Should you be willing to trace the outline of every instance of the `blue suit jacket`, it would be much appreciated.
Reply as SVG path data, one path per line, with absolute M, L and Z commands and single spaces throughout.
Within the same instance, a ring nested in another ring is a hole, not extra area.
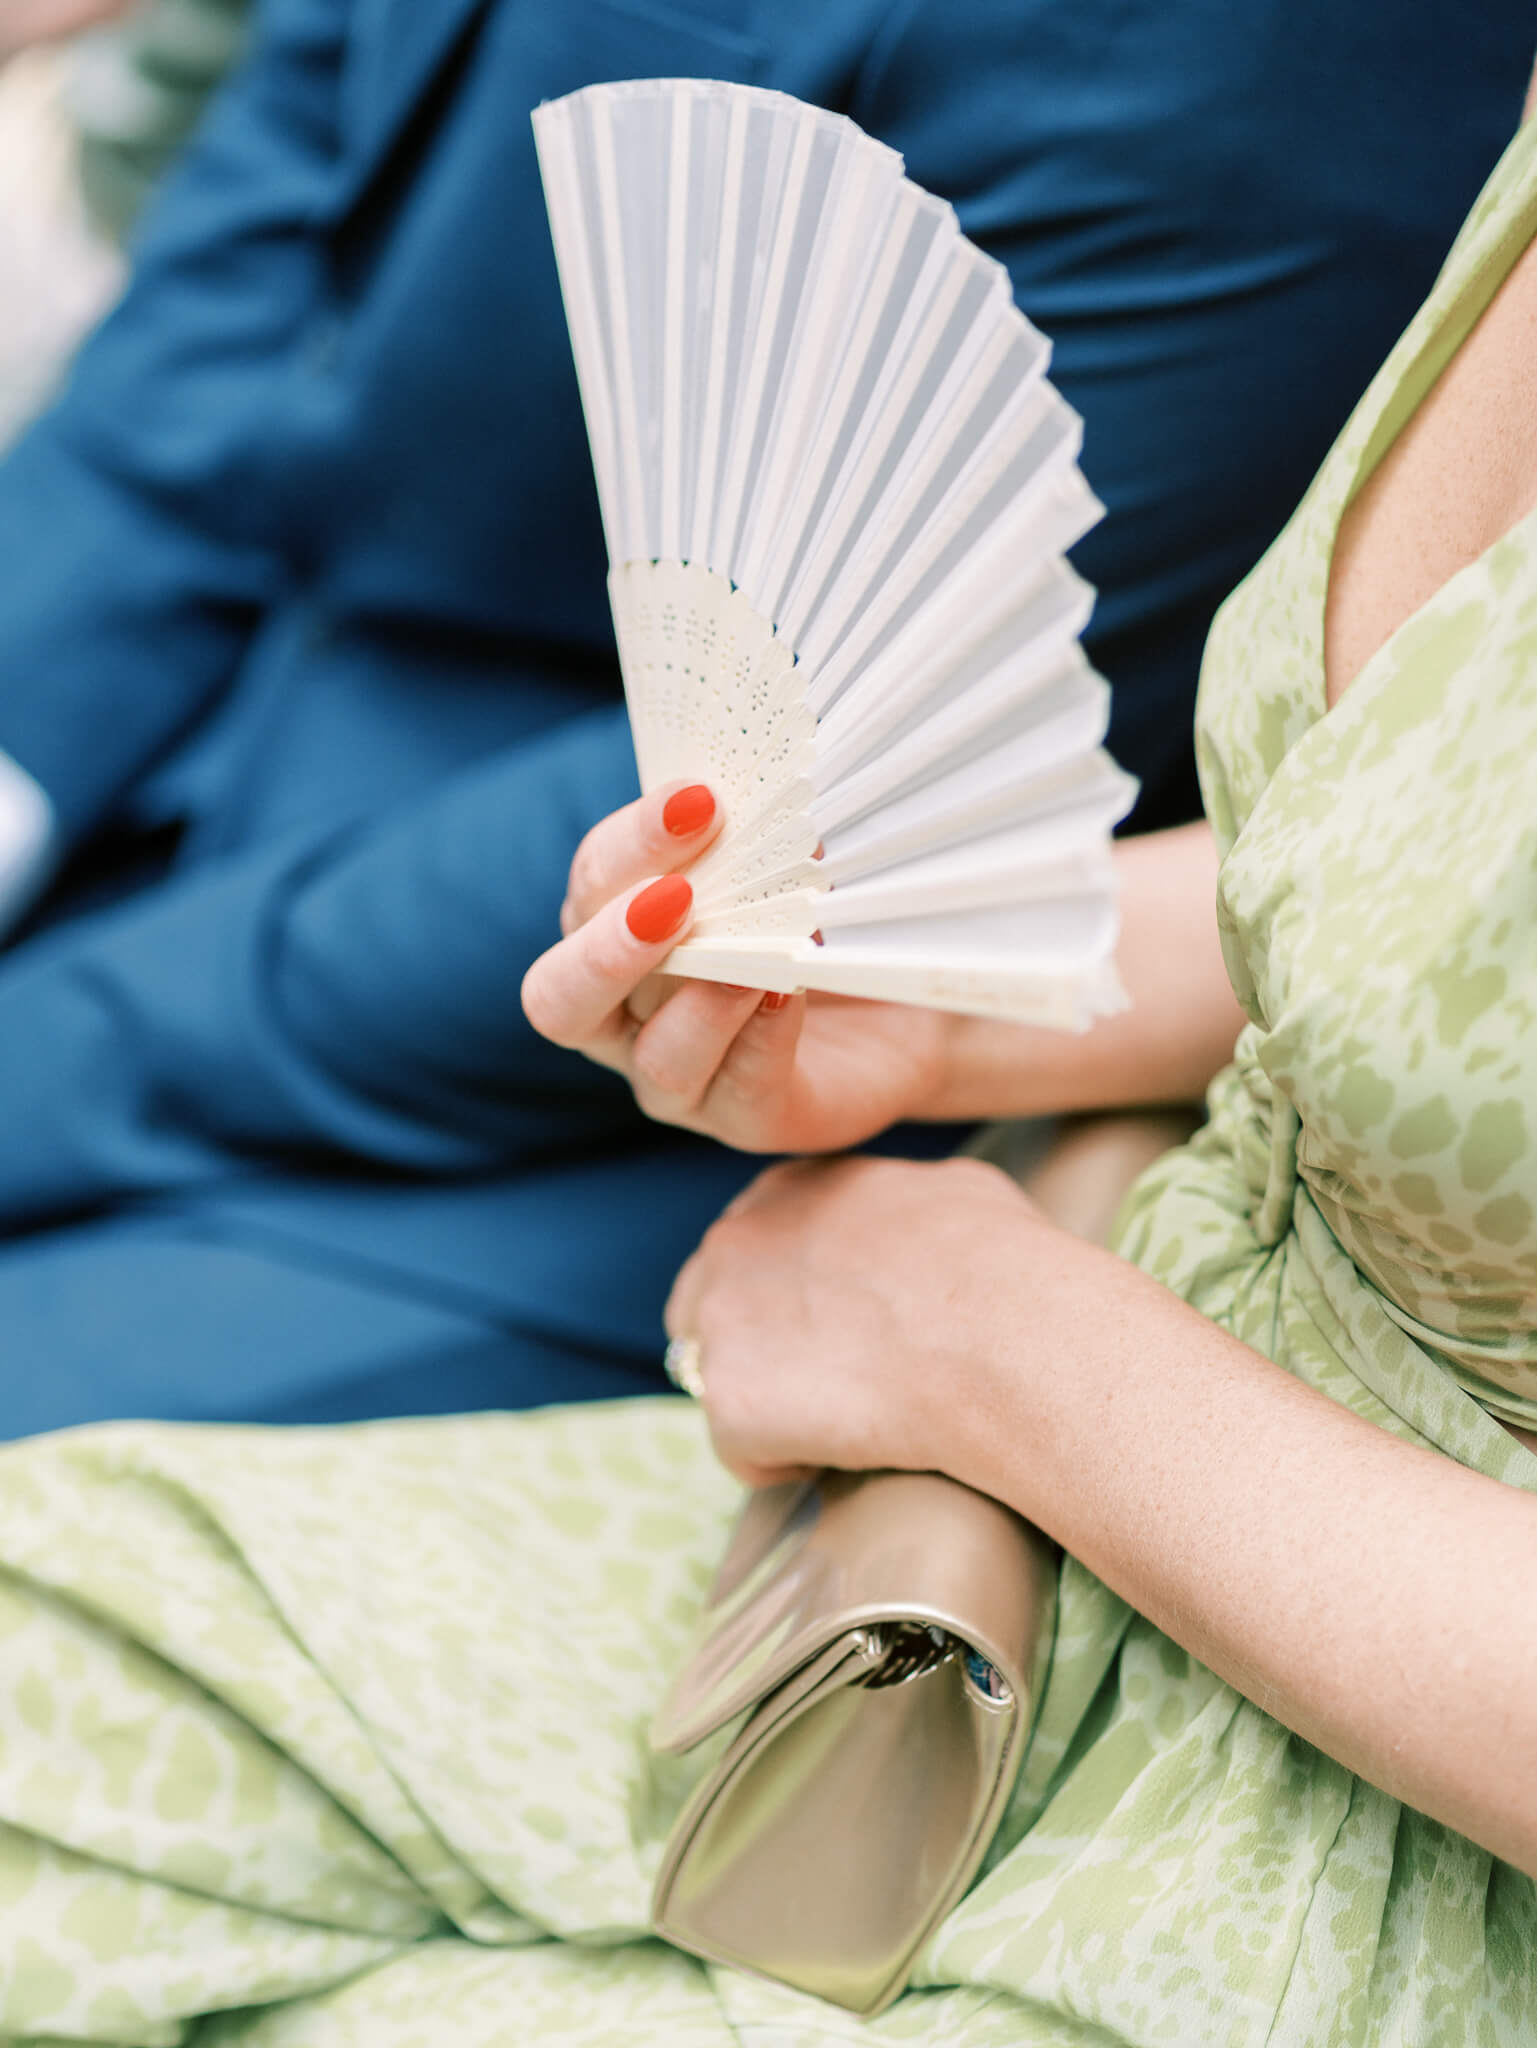
M 752 1164 L 644 1125 L 613 1078 L 534 1039 L 517 1004 L 523 967 L 552 937 L 569 854 L 585 826 L 632 791 L 590 472 L 527 118 L 535 103 L 601 77 L 697 73 L 765 83 L 841 109 L 904 152 L 913 177 L 956 202 L 964 228 L 1009 265 L 1021 304 L 1056 340 L 1055 378 L 1087 420 L 1085 467 L 1111 512 L 1080 557 L 1102 594 L 1091 649 L 1118 689 L 1112 745 L 1147 784 L 1146 824 L 1193 808 L 1187 731 L 1200 641 L 1213 606 L 1263 548 L 1434 267 L 1515 121 L 1531 39 L 1526 0 L 1379 0 L 364 0 L 270 0 L 256 50 L 151 220 L 128 299 L 84 354 L 65 399 L 0 468 L 0 740 L 53 796 L 72 863 L 36 925 L 0 962 L 0 1431 L 111 1413 L 331 1415 L 609 1390 L 652 1358 L 671 1271 Z

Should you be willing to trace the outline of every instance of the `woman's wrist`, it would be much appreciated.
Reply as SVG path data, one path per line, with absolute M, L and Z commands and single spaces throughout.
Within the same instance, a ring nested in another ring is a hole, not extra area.
M 1080 1035 L 968 1017 L 947 1019 L 939 1041 L 937 1085 L 921 1114 L 937 1120 L 1016 1117 L 1199 1101 L 1212 1077 L 1227 1063 L 1244 1018 L 1227 979 L 1215 914 L 1218 861 L 1210 829 L 1201 823 L 1119 842 L 1115 856 L 1120 877 L 1122 930 L 1117 959 L 1130 1007 Z
M 1050 1490 L 1043 1464 L 1061 1427 L 1060 1409 L 1072 1399 L 1071 1375 L 1064 1370 L 1088 1304 L 1114 1302 L 1127 1269 L 1122 1261 L 1050 1222 L 1020 1193 L 1017 1207 L 997 1217 L 964 1218 L 949 1321 L 932 1335 L 931 1365 L 909 1391 L 914 1463 L 926 1463 L 975 1488 L 1006 1500 L 1029 1519 L 1037 1518 Z M 1022 1496 L 1040 1484 L 1040 1499 Z
M 1085 1520 L 1084 1480 L 1107 1459 L 1116 1464 L 1155 1425 L 1181 1426 L 1166 1407 L 1187 1393 L 1191 1376 L 1184 1363 L 1204 1351 L 1245 1354 L 1245 1369 L 1269 1370 L 1230 1337 L 1126 1259 L 1057 1227 L 1030 1208 L 1027 1239 L 985 1245 L 976 1265 L 976 1305 L 965 1318 L 964 1361 L 946 1398 L 930 1401 L 929 1428 L 940 1452 L 937 1464 L 951 1476 L 1008 1504 L 1059 1542 L 1081 1547 L 1092 1534 Z M 1171 1372 L 1164 1361 L 1182 1360 Z

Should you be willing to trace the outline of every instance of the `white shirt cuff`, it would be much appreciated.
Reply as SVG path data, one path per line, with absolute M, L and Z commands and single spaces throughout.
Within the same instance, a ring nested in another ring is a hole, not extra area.
M 55 835 L 54 808 L 44 789 L 7 754 L 0 750 L 0 937 L 17 921 L 39 894 L 51 870 Z

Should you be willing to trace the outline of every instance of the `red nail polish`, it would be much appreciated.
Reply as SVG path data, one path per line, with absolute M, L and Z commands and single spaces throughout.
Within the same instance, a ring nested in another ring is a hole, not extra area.
M 688 913 L 692 902 L 692 887 L 683 876 L 669 875 L 652 882 L 633 898 L 626 910 L 626 922 L 632 935 L 643 944 L 656 944 L 670 937 L 678 930 Z
M 792 998 L 789 993 L 772 992 L 765 994 L 759 1009 L 768 1012 L 776 1012 L 781 1010 L 791 1002 Z
M 713 793 L 706 785 L 692 785 L 674 793 L 666 802 L 663 812 L 664 829 L 672 836 L 681 837 L 694 836 L 706 828 L 715 816 L 716 804 Z

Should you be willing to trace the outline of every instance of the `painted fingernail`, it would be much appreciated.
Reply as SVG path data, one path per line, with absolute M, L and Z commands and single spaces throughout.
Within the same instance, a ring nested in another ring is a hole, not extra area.
M 777 1012 L 788 1006 L 792 999 L 790 993 L 782 993 L 773 992 L 765 994 L 759 1008 L 766 1012 Z
M 674 793 L 663 807 L 663 826 L 670 835 L 681 838 L 696 835 L 707 827 L 715 815 L 716 801 L 712 792 L 706 785 L 692 785 Z
M 672 875 L 662 877 L 641 890 L 632 900 L 626 909 L 626 922 L 632 935 L 643 944 L 656 944 L 670 937 L 678 930 L 688 913 L 692 902 L 692 889 L 686 877 Z

